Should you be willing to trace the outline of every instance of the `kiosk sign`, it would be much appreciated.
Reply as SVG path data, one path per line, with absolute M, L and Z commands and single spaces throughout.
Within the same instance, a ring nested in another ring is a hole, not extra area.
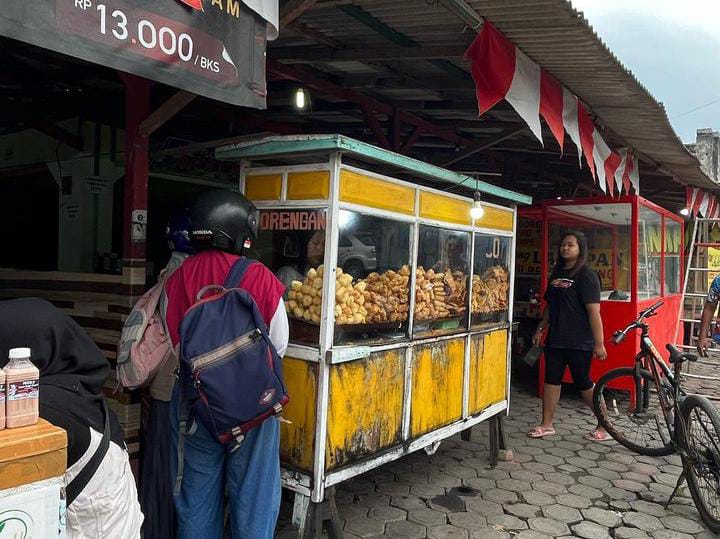
M 4 0 L 0 16 L 0 34 L 82 59 L 128 72 L 195 93 L 237 105 L 261 108 L 265 106 L 266 88 L 264 69 L 266 24 L 239 0 L 213 1 L 205 8 L 201 0 L 159 0 L 155 2 L 132 0 Z

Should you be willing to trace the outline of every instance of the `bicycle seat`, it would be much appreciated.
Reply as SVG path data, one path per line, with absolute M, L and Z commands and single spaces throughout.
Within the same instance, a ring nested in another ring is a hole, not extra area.
M 687 361 L 694 362 L 698 360 L 698 355 L 687 352 L 683 353 L 678 350 L 675 346 L 671 344 L 667 344 L 666 348 L 670 353 L 669 360 L 671 364 L 680 363 Z

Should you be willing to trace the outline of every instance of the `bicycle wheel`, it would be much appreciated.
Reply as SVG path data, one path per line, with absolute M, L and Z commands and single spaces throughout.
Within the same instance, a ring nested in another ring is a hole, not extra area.
M 634 367 L 623 367 L 608 372 L 598 380 L 593 393 L 593 408 L 600 424 L 620 444 L 637 453 L 649 456 L 664 456 L 672 454 L 675 450 L 661 407 L 655 380 L 648 370 L 639 370 L 639 376 Z M 672 403 L 673 397 L 672 388 L 668 382 L 663 380 L 663 390 Z
M 683 457 L 688 485 L 697 509 L 706 525 L 715 533 L 720 532 L 720 415 L 714 406 L 707 398 L 696 395 L 690 395 L 682 403 L 681 410 L 684 421 L 687 456 Z

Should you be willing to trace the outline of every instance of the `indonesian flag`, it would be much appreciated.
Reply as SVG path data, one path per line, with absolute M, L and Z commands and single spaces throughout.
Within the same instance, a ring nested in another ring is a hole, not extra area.
M 563 113 L 562 115 L 563 125 L 570 137 L 577 147 L 579 166 L 582 167 L 582 145 L 580 135 L 578 117 L 578 101 L 577 97 L 566 89 L 563 87 Z
M 584 105 L 578 101 L 578 120 L 582 150 L 594 179 L 596 180 L 594 158 L 594 137 L 595 127 Z M 601 188 L 604 191 L 603 185 Z
M 545 120 L 552 133 L 559 144 L 561 155 L 563 154 L 564 144 L 565 128 L 563 115 L 565 106 L 565 93 L 563 88 L 554 78 L 544 71 L 541 71 L 540 102 L 540 114 Z
M 584 155 L 592 176 L 603 192 L 621 194 L 623 189 L 629 193 L 631 186 L 639 193 L 639 170 L 634 155 L 628 151 L 622 153 L 611 150 L 596 127 L 586 107 L 571 93 L 521 51 L 490 23 L 486 21 L 481 31 L 465 53 L 470 63 L 472 75 L 475 82 L 479 114 L 483 115 L 504 98 L 517 112 L 542 144 L 541 115 L 563 151 L 566 131 L 577 147 L 580 167 Z
M 707 217 L 708 213 L 708 209 L 710 204 L 710 195 L 707 193 L 703 193 L 702 199 L 698 209 L 698 213 L 704 217 Z
M 620 158 L 620 162 L 614 174 L 614 178 L 619 194 L 621 194 L 624 188 L 626 194 L 630 194 L 632 186 L 637 194 L 639 194 L 639 171 L 635 156 L 629 148 L 623 148 L 618 150 L 617 154 Z
M 711 218 L 714 216 L 715 210 L 717 206 L 717 201 L 715 197 L 711 195 L 709 197 L 709 201 L 707 209 L 705 216 L 707 218 Z
M 482 30 L 466 52 L 466 56 L 471 63 L 471 71 L 476 87 L 476 93 L 480 116 L 504 99 L 510 104 L 528 125 L 533 133 L 542 144 L 542 133 L 540 121 L 540 98 L 541 68 L 515 46 L 491 24 L 486 22 Z
M 699 188 L 694 188 L 686 185 L 686 202 L 685 206 L 691 215 L 694 216 L 695 214 L 695 202 L 698 196 Z

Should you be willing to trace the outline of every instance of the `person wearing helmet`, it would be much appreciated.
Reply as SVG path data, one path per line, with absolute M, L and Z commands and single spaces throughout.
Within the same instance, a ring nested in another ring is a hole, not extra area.
M 274 416 L 249 432 L 240 448 L 231 453 L 196 421 L 186 436 L 184 458 L 184 472 L 180 492 L 175 498 L 179 538 L 223 537 L 224 495 L 227 489 L 230 505 L 229 517 L 233 537 L 260 539 L 273 537 L 280 505 L 279 422 Z M 231 190 L 213 190 L 202 195 L 192 207 L 189 218 L 189 238 L 195 251 L 165 282 L 166 305 L 165 320 L 174 348 L 179 344 L 179 326 L 186 311 L 194 304 L 197 293 L 206 286 L 223 284 L 232 266 L 257 237 L 259 212 L 243 195 Z M 288 341 L 288 322 L 282 297 L 285 288 L 267 267 L 257 262 L 251 265 L 236 286 L 243 289 L 252 296 L 269 330 L 269 336 L 280 357 L 284 355 Z M 176 386 L 172 402 L 173 477 L 177 468 L 178 408 L 179 396 Z
M 177 532 L 176 517 L 172 493 L 172 483 L 168 455 L 171 450 L 170 411 L 170 402 L 176 378 L 177 358 L 173 358 L 163 365 L 152 380 L 149 390 L 149 412 L 143 440 L 144 450 L 142 456 L 142 477 L 140 492 L 140 501 L 143 512 L 146 516 L 143 526 L 144 536 L 156 539 L 175 539 Z M 185 210 L 172 216 L 167 225 L 165 233 L 171 253 L 170 259 L 160 275 L 160 280 L 172 274 L 194 251 L 190 241 L 189 211 Z M 164 312 L 164 296 L 158 309 Z

